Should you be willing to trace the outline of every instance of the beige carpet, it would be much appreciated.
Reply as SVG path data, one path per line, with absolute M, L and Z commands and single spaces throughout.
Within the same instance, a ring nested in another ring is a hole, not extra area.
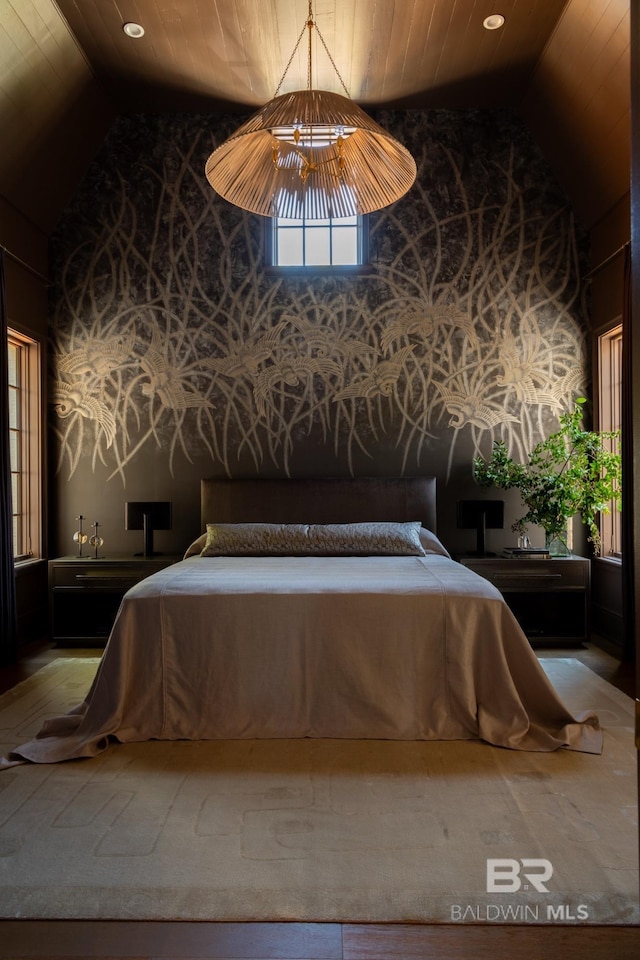
M 165 742 L 112 746 L 98 758 L 53 765 L 23 765 L 0 772 L 0 917 L 59 918 L 484 922 L 638 923 L 637 803 L 632 701 L 574 659 L 548 659 L 541 662 L 571 709 L 596 708 L 606 732 L 603 756 L 564 751 L 547 754 L 513 752 L 477 742 L 291 741 Z M 0 698 L 0 753 L 33 736 L 46 716 L 65 711 L 82 699 L 98 661 L 60 658 Z M 511 860 L 500 875 L 500 865 L 488 867 L 495 887 L 487 883 L 487 860 Z M 545 863 L 522 865 L 529 858 Z

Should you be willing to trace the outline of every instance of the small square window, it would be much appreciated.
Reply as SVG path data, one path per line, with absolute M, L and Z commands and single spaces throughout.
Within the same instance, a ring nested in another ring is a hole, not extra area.
M 271 226 L 271 266 L 282 267 L 319 267 L 324 268 L 360 266 L 366 262 L 365 253 L 365 233 L 364 216 L 354 216 L 345 218 L 314 220 L 273 218 L 270 222 Z

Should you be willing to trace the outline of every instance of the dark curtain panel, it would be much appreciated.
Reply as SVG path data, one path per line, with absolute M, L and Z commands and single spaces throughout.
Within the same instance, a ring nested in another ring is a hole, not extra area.
M 16 660 L 17 650 L 16 602 L 12 536 L 12 506 L 9 437 L 7 325 L 5 286 L 4 251 L 0 250 L 0 663 L 7 664 Z
M 635 614 L 634 591 L 634 514 L 633 497 L 625 497 L 625 491 L 633 491 L 633 468 L 632 377 L 632 326 L 631 322 L 632 278 L 631 249 L 628 244 L 625 249 L 623 306 L 622 383 L 622 487 L 623 497 L 622 554 L 623 613 L 624 643 L 623 660 L 632 661 L 635 657 Z

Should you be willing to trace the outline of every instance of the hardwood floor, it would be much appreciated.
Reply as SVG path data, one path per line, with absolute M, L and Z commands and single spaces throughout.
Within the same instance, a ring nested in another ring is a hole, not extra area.
M 15 686 L 36 672 L 48 663 L 59 657 L 101 657 L 102 649 L 98 647 L 86 648 L 63 648 L 54 646 L 47 642 L 33 646 L 25 651 L 17 663 L 0 667 L 0 695 Z
M 565 648 L 538 646 L 535 651 L 539 657 L 572 657 L 583 663 L 595 673 L 632 698 L 636 697 L 636 665 L 628 662 L 622 663 L 615 653 L 615 649 L 602 638 L 594 638 L 592 642 L 578 648 L 572 647 Z
M 640 930 L 636 928 L 569 927 L 565 926 L 476 926 L 452 927 L 447 925 L 262 923 L 156 923 L 42 921 L 29 923 L 17 920 L 0 922 L 0 957 L 13 959 L 63 960 L 90 959 L 129 960 L 246 960 L 390 960 L 496 960 L 516 958 L 526 960 L 637 960 L 640 946 Z
M 0 921 L 0 957 L 15 960 L 116 960 L 282 960 L 437 960 L 498 960 L 516 957 L 520 960 L 585 960 L 636 960 L 640 955 L 640 927 L 606 927 L 559 925 L 453 925 L 325 923 L 256 923 L 80 921 L 28 921 L 18 919 Z M 575 657 L 628 695 L 635 696 L 635 666 L 621 663 L 600 641 L 581 648 L 540 648 L 537 655 Z M 28 652 L 17 665 L 0 669 L 0 693 L 15 685 L 58 656 L 100 656 L 100 650 L 93 648 L 67 650 L 44 645 Z

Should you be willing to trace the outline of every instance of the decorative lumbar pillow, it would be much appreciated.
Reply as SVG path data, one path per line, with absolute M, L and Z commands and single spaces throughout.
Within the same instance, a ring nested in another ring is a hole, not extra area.
M 309 540 L 315 554 L 333 556 L 411 555 L 423 556 L 425 552 L 420 542 L 420 525 L 419 521 L 395 522 L 372 521 L 363 523 L 319 524 L 309 526 Z
M 307 526 L 302 524 L 248 523 L 206 523 L 207 532 L 206 541 L 200 556 L 295 556 L 307 554 Z
M 208 523 L 205 541 L 200 556 L 352 556 L 403 555 L 424 556 L 425 552 L 420 541 L 420 523 L 416 521 L 404 522 L 379 522 L 332 524 Z M 198 540 L 189 549 L 195 548 Z

